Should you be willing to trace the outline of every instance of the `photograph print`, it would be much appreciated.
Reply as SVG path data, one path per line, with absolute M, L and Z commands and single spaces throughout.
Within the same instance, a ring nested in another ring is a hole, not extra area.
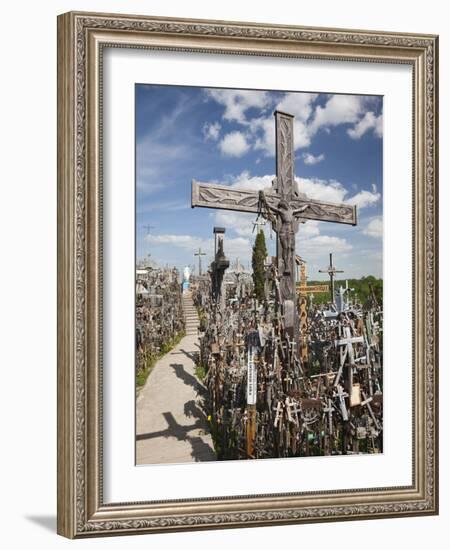
M 135 85 L 136 215 L 135 317 L 136 465 L 369 454 L 383 453 L 383 100 L 381 96 L 270 90 L 249 90 L 143 84 Z

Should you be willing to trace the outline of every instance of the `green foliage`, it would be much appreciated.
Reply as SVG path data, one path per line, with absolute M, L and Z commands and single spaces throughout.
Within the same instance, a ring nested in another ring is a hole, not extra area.
M 136 387 L 141 388 L 145 383 L 149 375 L 153 369 L 157 361 L 172 350 L 182 339 L 185 335 L 184 331 L 176 334 L 174 338 L 163 344 L 158 354 L 150 355 L 147 358 L 146 364 L 144 369 L 140 369 L 136 374 Z
M 195 368 L 195 373 L 196 377 L 200 380 L 200 382 L 204 383 L 206 375 L 206 370 L 204 366 L 202 365 L 197 365 Z
M 261 302 L 265 300 L 264 285 L 264 264 L 267 252 L 264 233 L 260 230 L 256 236 L 255 242 L 253 247 L 252 262 L 254 289 L 256 298 Z
M 356 294 L 358 302 L 364 305 L 369 303 L 372 299 L 372 290 L 378 304 L 382 304 L 383 298 L 383 280 L 370 275 L 357 279 L 347 279 L 349 288 L 354 289 L 354 292 L 349 293 L 352 300 Z M 317 305 L 329 302 L 329 292 L 314 294 L 314 299 L 313 303 Z M 338 290 L 340 286 L 345 287 L 345 280 L 337 280 L 335 283 L 335 289 Z M 324 281 L 313 281 L 309 280 L 307 285 L 324 284 Z

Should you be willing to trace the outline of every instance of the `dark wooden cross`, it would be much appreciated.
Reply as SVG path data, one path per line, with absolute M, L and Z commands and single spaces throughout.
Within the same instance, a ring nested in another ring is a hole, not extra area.
M 277 234 L 277 253 L 278 271 L 280 275 L 280 291 L 283 304 L 284 325 L 291 337 L 298 338 L 298 313 L 296 305 L 295 272 L 295 235 L 298 229 L 298 224 L 310 220 L 315 220 L 356 225 L 357 221 L 356 206 L 319 201 L 308 198 L 305 194 L 298 191 L 294 176 L 295 154 L 294 150 L 293 127 L 294 116 L 280 111 L 275 111 L 276 139 L 276 176 L 270 190 L 266 192 L 237 189 L 222 185 L 192 181 L 192 207 L 205 207 L 261 214 L 270 221 Z
M 201 256 L 205 256 L 207 254 L 203 252 L 202 251 L 200 247 L 198 250 L 198 252 L 194 253 L 194 256 L 198 256 L 199 266 L 199 276 L 202 276 L 202 269 Z
M 337 270 L 335 266 L 333 264 L 333 256 L 331 252 L 329 255 L 329 264 L 328 268 L 323 270 L 319 270 L 320 273 L 328 273 L 330 278 L 330 294 L 331 300 L 330 300 L 333 304 L 335 301 L 335 275 L 338 273 L 344 273 L 344 271 L 342 270 Z

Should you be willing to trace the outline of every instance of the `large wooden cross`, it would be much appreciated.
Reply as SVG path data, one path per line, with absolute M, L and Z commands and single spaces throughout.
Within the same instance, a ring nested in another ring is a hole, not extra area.
M 192 207 L 200 207 L 213 208 L 260 214 L 272 222 L 273 228 L 277 234 L 277 258 L 284 318 L 286 331 L 297 340 L 298 328 L 298 314 L 296 304 L 295 275 L 295 235 L 298 229 L 298 224 L 310 220 L 315 220 L 356 225 L 357 221 L 356 206 L 319 201 L 308 198 L 305 194 L 298 191 L 294 175 L 295 158 L 293 128 L 294 115 L 275 110 L 276 140 L 276 175 L 271 189 L 266 192 L 238 189 L 222 185 L 192 181 Z

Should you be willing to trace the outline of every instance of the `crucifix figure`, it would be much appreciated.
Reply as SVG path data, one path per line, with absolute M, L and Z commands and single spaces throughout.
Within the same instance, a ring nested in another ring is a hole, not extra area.
M 194 180 L 192 184 L 192 207 L 205 207 L 261 214 L 270 221 L 277 234 L 277 260 L 280 277 L 280 292 L 283 310 L 285 330 L 298 341 L 298 313 L 296 305 L 295 272 L 294 258 L 295 254 L 295 235 L 298 229 L 298 224 L 310 220 L 316 220 L 357 225 L 356 206 L 319 201 L 308 198 L 305 194 L 298 191 L 294 176 L 294 165 L 295 159 L 294 148 L 293 115 L 275 110 L 276 150 L 276 176 L 270 189 L 263 193 L 256 191 L 235 189 L 228 186 L 198 182 Z
M 202 269 L 201 256 L 205 256 L 207 254 L 203 252 L 202 252 L 201 248 L 199 248 L 197 253 L 194 253 L 194 256 L 198 256 L 199 266 L 198 268 L 199 272 L 199 276 L 202 276 Z
M 270 212 L 279 217 L 273 219 L 273 223 L 277 225 L 278 240 L 281 247 L 281 256 L 283 264 L 283 275 L 290 275 L 293 265 L 293 258 L 295 251 L 295 234 L 297 230 L 298 219 L 303 212 L 309 208 L 309 204 L 303 205 L 299 208 L 295 208 L 295 203 L 291 203 L 286 199 L 282 198 L 277 206 L 271 206 L 267 201 L 265 197 L 264 191 L 259 191 L 260 203 L 267 209 L 265 216 L 270 217 Z
M 328 268 L 323 270 L 319 270 L 320 273 L 328 273 L 330 278 L 330 288 L 331 302 L 334 303 L 335 301 L 335 293 L 334 278 L 337 273 L 344 273 L 344 271 L 342 270 L 337 270 L 333 264 L 332 252 L 329 255 L 329 264 Z

